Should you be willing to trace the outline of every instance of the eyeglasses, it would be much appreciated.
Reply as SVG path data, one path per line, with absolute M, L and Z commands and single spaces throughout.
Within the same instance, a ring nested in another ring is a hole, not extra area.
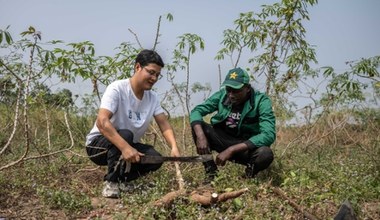
M 146 71 L 146 72 L 150 74 L 150 76 L 154 76 L 158 79 L 161 79 L 162 77 L 161 73 L 159 72 L 157 72 L 153 70 L 151 70 L 145 67 L 142 68 Z

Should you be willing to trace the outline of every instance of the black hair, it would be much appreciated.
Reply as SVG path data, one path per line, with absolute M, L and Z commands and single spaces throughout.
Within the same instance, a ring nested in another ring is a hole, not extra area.
M 151 63 L 157 64 L 159 66 L 164 67 L 164 63 L 160 55 L 156 52 L 152 50 L 144 49 L 138 54 L 135 60 L 136 65 L 138 63 L 143 67 L 148 65 Z

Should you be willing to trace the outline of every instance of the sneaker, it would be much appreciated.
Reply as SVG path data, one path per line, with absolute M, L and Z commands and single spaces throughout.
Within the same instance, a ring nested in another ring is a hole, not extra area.
M 218 170 L 217 166 L 213 160 L 202 163 L 204 164 L 205 172 L 205 178 L 202 184 L 206 185 L 211 183 L 215 178 L 217 175 Z
M 108 198 L 118 198 L 120 195 L 119 184 L 114 182 L 105 181 L 104 183 L 104 187 L 102 193 L 103 197 Z
M 124 193 L 129 193 L 135 190 L 136 186 L 132 183 L 128 182 L 123 182 L 125 183 L 120 183 L 119 186 L 119 190 Z
M 245 173 L 243 176 L 245 178 L 254 178 L 258 172 L 254 169 L 254 165 L 249 164 L 249 165 L 246 166 Z

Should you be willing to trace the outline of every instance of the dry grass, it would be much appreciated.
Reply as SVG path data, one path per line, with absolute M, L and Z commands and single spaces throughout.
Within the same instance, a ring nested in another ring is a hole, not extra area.
M 229 163 L 220 170 L 220 174 L 211 185 L 214 190 L 221 193 L 228 191 L 248 188 L 247 192 L 235 199 L 205 207 L 194 202 L 189 198 L 190 192 L 202 186 L 203 168 L 201 164 L 179 164 L 185 183 L 186 193 L 177 197 L 169 207 L 158 208 L 152 204 L 160 198 L 170 192 L 178 189 L 175 169 L 173 163 L 167 163 L 158 171 L 136 181 L 136 190 L 130 193 L 124 194 L 122 198 L 117 200 L 103 199 L 100 195 L 105 167 L 97 167 L 86 158 L 78 155 L 85 155 L 83 144 L 84 132 L 75 132 L 75 146 L 73 150 L 48 157 L 24 161 L 0 172 L 0 217 L 11 219 L 178 219 L 303 219 L 304 213 L 296 209 L 294 204 L 320 219 L 331 219 L 336 213 L 341 203 L 347 199 L 351 202 L 359 219 L 380 219 L 380 185 L 379 163 L 380 151 L 378 132 L 380 130 L 378 122 L 374 121 L 363 126 L 355 125 L 345 122 L 340 118 L 334 120 L 327 118 L 317 124 L 300 127 L 288 127 L 278 129 L 278 138 L 273 148 L 275 152 L 275 160 L 269 169 L 261 173 L 254 179 L 245 179 L 241 177 L 244 169 L 241 165 Z M 30 154 L 37 155 L 48 151 L 41 127 L 34 134 L 34 144 Z M 15 146 L 23 147 L 20 136 L 6 154 L 2 155 L 2 165 L 18 157 L 22 151 Z M 83 125 L 90 126 L 85 120 L 71 118 L 71 126 L 74 131 L 84 130 Z M 186 135 L 187 145 L 179 144 L 181 146 L 188 146 L 181 153 L 188 155 L 194 155 L 190 136 Z M 63 146 L 69 141 L 62 134 L 59 139 L 51 139 L 57 149 Z M 64 134 L 64 123 L 59 123 L 52 126 L 52 138 L 55 133 Z M 157 136 L 156 141 L 159 151 L 165 154 L 169 152 Z M 153 135 L 146 136 L 146 141 L 154 143 Z M 273 189 L 280 189 L 287 197 L 282 197 Z M 153 182 L 155 186 L 147 188 Z M 4 138 L 7 131 L 3 131 Z

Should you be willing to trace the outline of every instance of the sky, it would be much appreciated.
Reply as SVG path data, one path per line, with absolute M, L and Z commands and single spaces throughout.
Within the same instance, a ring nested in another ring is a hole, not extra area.
M 234 27 L 233 21 L 239 17 L 239 13 L 253 11 L 258 12 L 262 4 L 270 4 L 278 1 L 251 0 L 177 0 L 147 1 L 115 0 L 67 0 L 63 1 L 53 0 L 0 0 L 0 29 L 4 29 L 9 25 L 14 40 L 20 40 L 19 33 L 26 30 L 31 26 L 42 32 L 43 43 L 52 40 L 62 40 L 67 43 L 84 41 L 88 40 L 94 43 L 97 55 L 113 55 L 117 46 L 123 42 L 129 42 L 136 43 L 134 36 L 127 30 L 130 29 L 137 34 L 144 48 L 151 48 L 154 42 L 158 19 L 162 15 L 160 44 L 156 47 L 165 62 L 170 62 L 172 51 L 178 41 L 177 37 L 185 33 L 191 33 L 199 35 L 205 42 L 205 50 L 197 52 L 193 57 L 190 65 L 191 73 L 190 82 L 210 82 L 214 93 L 218 88 L 218 63 L 221 67 L 222 74 L 227 72 L 232 66 L 229 60 L 223 62 L 214 60 L 215 55 L 220 48 L 224 30 Z M 315 46 L 318 63 L 314 67 L 332 66 L 339 71 L 343 71 L 348 68 L 344 62 L 372 56 L 380 55 L 380 12 L 380 0 L 319 0 L 318 4 L 308 8 L 310 21 L 303 22 L 307 32 L 307 42 Z M 68 86 L 76 94 L 82 95 L 91 91 L 91 86 L 83 87 L 79 91 L 77 85 L 58 84 L 58 89 Z M 167 21 L 164 16 L 170 12 L 175 19 L 171 22 Z M 156 84 L 157 88 L 166 87 L 165 82 L 161 80 Z

